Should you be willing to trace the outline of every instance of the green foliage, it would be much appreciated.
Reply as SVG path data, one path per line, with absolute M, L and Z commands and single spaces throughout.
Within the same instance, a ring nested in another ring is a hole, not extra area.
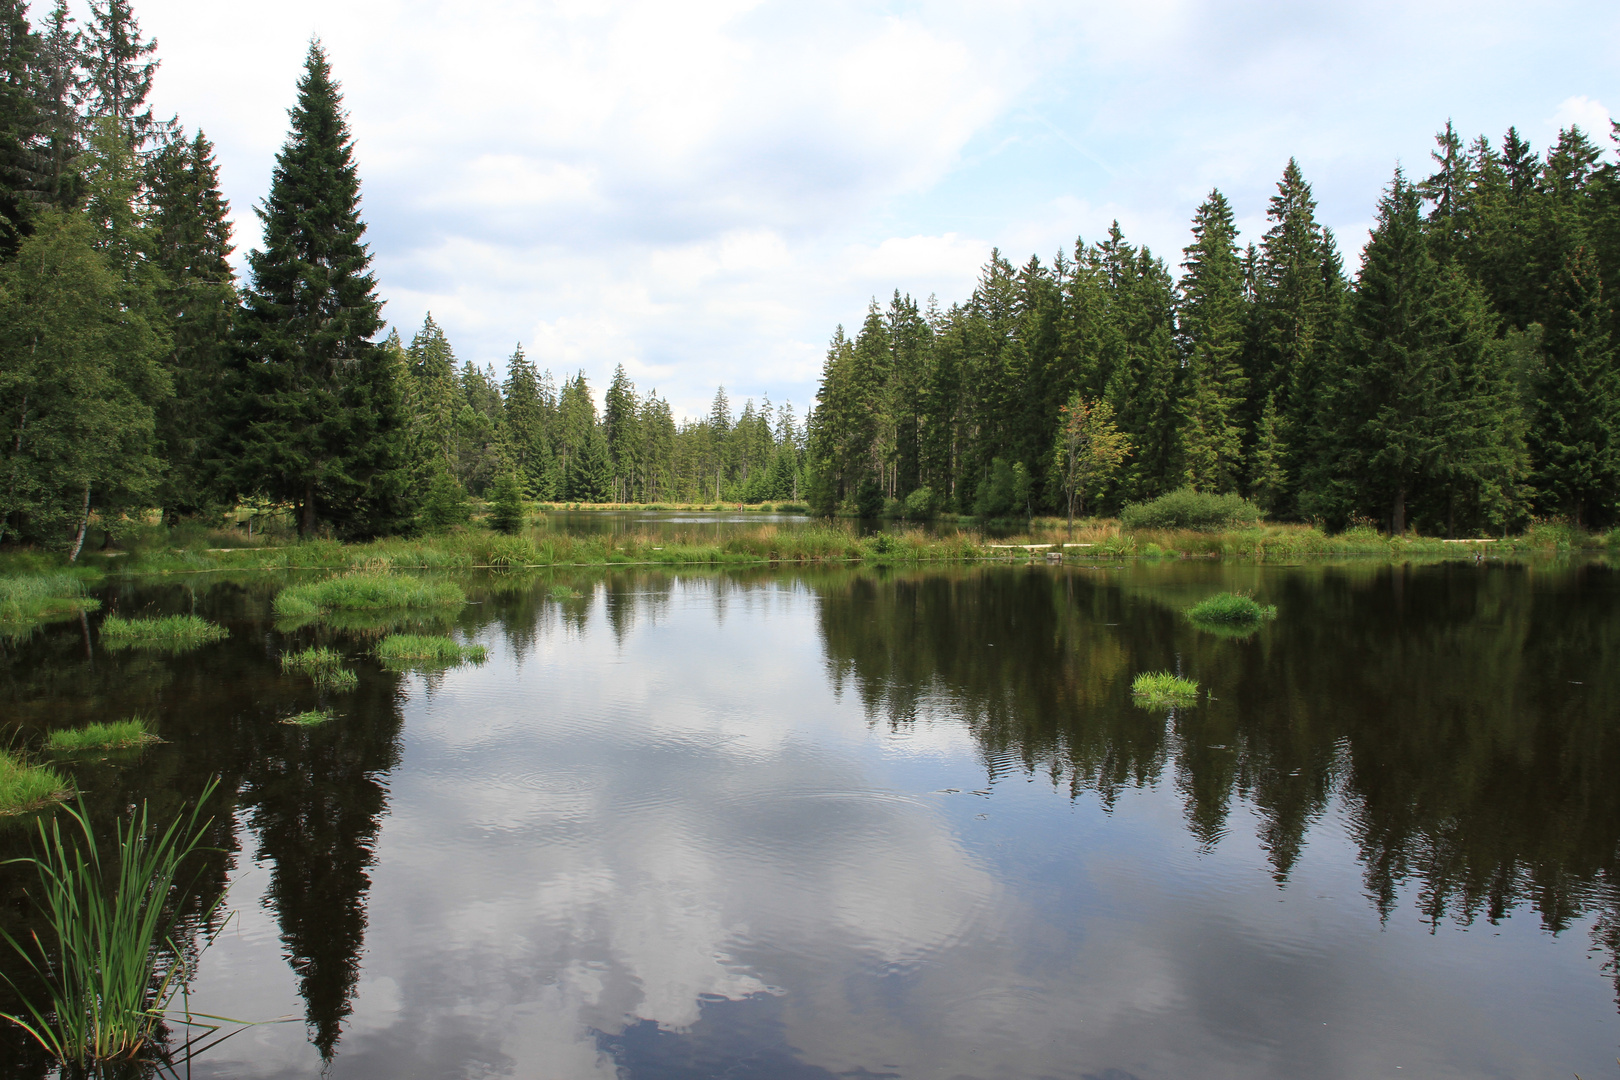
M 904 500 L 905 515 L 910 518 L 925 519 L 932 517 L 939 509 L 937 498 L 932 488 L 925 485 L 910 492 Z M 778 508 L 785 512 L 786 506 Z
M 334 717 L 333 711 L 329 709 L 318 709 L 316 710 L 308 710 L 289 717 L 282 721 L 286 724 L 304 727 L 316 727 L 331 721 Z
M 1186 609 L 1185 616 L 1194 623 L 1219 623 L 1234 624 L 1253 623 L 1276 618 L 1276 610 L 1274 606 L 1258 604 L 1250 595 L 1227 592 L 1210 596 Z
M 1128 529 L 1182 529 L 1211 531 L 1256 524 L 1262 516 L 1258 507 L 1234 494 L 1219 495 L 1182 488 L 1151 501 L 1126 506 L 1121 514 L 1121 525 Z
M 65 572 L 54 572 L 0 578 L 0 627 L 60 617 L 99 609 L 100 601 L 84 595 L 84 581 L 80 576 Z
M 48 990 L 48 1001 L 23 998 L 27 1017 L 7 1015 L 63 1064 L 83 1070 L 104 1062 L 133 1060 L 156 1049 L 155 1034 L 170 1000 L 190 978 L 192 960 L 176 941 L 182 905 L 170 902 L 176 890 L 183 900 L 193 882 L 183 876 L 183 867 L 201 845 L 210 822 L 201 817 L 201 806 L 217 786 L 210 780 L 194 808 L 159 831 L 149 823 L 146 803 L 128 821 L 115 823 L 111 862 L 104 856 L 82 801 L 39 825 L 36 855 L 16 861 L 34 866 L 39 884 L 32 897 L 49 926 L 49 935 L 21 942 L 6 934 L 8 942 Z
M 1199 690 L 1198 682 L 1163 671 L 1138 674 L 1132 682 L 1132 693 L 1134 702 L 1142 707 L 1161 708 L 1195 703 Z
M 280 658 L 283 672 L 296 672 L 313 675 L 323 672 L 333 671 L 341 667 L 343 657 L 336 650 L 323 646 L 312 646 L 296 652 L 286 653 Z
M 481 663 L 486 659 L 487 651 L 482 645 L 461 645 L 449 637 L 395 634 L 384 638 L 376 647 L 375 651 L 378 658 L 390 666 L 442 667 L 453 666 L 468 662 Z
M 158 741 L 158 737 L 151 731 L 148 722 L 138 716 L 125 720 L 90 724 L 80 728 L 55 730 L 50 733 L 45 744 L 47 750 L 65 753 L 134 748 Z
M 509 471 L 502 474 L 492 491 L 491 508 L 488 520 L 490 527 L 502 533 L 515 534 L 527 524 L 521 484 L 515 471 Z
M 454 583 L 363 571 L 321 581 L 290 586 L 279 592 L 272 604 L 273 613 L 286 617 L 310 616 L 339 611 L 459 607 L 465 603 L 465 594 Z
M 430 530 L 443 529 L 467 524 L 471 517 L 471 505 L 467 494 L 460 482 L 449 471 L 441 470 L 434 474 L 421 508 L 420 519 L 424 527 Z
M 109 614 L 100 625 L 100 638 L 104 647 L 110 649 L 134 648 L 184 651 L 227 638 L 227 629 L 194 615 L 125 618 Z
M 72 784 L 58 772 L 48 766 L 30 763 L 11 752 L 0 751 L 0 815 L 13 815 L 30 812 L 66 798 L 72 794 Z

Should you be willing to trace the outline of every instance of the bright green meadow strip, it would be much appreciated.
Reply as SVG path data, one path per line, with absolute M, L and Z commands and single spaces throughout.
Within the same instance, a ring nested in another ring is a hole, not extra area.
M 277 595 L 272 606 L 276 615 L 284 617 L 313 616 L 332 611 L 393 610 L 459 606 L 465 603 L 465 594 L 453 583 L 427 580 L 378 572 L 357 572 L 326 580 L 289 586 Z
M 182 615 L 126 619 L 115 615 L 108 615 L 100 625 L 101 644 L 110 649 L 129 648 L 144 648 L 181 650 L 193 648 L 228 637 L 228 630 L 194 615 Z
M 127 720 L 90 724 L 82 728 L 62 729 L 51 732 L 46 741 L 47 750 L 65 753 L 132 748 L 159 741 L 144 719 L 136 717 Z

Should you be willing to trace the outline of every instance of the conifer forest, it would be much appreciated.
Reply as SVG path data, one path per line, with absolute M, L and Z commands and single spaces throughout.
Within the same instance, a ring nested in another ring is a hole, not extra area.
M 531 499 L 582 502 L 802 501 L 818 513 L 1106 514 L 1181 488 L 1247 497 L 1273 518 L 1450 536 L 1500 532 L 1552 517 L 1591 529 L 1615 524 L 1620 485 L 1620 164 L 1608 139 L 1571 127 L 1540 151 L 1510 129 L 1499 141 L 1443 127 L 1424 175 L 1396 170 L 1376 202 L 1376 224 L 1354 272 L 1317 215 L 1310 184 L 1296 161 L 1285 164 L 1258 239 L 1239 238 L 1232 204 L 1216 189 L 1197 208 L 1184 249 L 1168 259 L 1112 230 L 1045 261 L 991 255 L 971 296 L 947 305 L 900 292 L 831 336 L 816 402 L 802 417 L 766 399 L 736 407 L 722 387 L 707 415 L 678 420 L 654 389 L 639 390 L 619 367 L 599 400 L 583 374 L 541 372 L 518 345 L 501 366 L 459 358 L 432 315 L 408 337 L 386 327 L 361 213 L 361 170 L 336 78 L 319 41 L 311 43 L 286 138 L 258 211 L 264 238 L 240 281 L 213 148 L 203 132 L 155 114 L 148 100 L 158 59 L 127 0 L 94 0 L 81 27 L 60 2 L 36 28 L 23 0 L 2 0 L 0 27 L 0 539 L 79 552 L 92 522 L 159 508 L 171 523 L 256 500 L 286 508 L 302 535 L 380 536 L 456 519 L 470 499 L 515 482 Z

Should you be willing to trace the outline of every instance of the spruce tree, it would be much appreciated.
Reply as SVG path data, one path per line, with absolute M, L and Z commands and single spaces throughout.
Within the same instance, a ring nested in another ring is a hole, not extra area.
M 1193 244 L 1185 249 L 1185 272 L 1180 285 L 1179 323 L 1185 359 L 1185 388 L 1180 417 L 1182 482 L 1198 490 L 1223 493 L 1235 490 L 1241 475 L 1243 452 L 1241 418 L 1246 396 L 1247 382 L 1242 363 L 1247 316 L 1243 265 L 1236 245 L 1236 230 L 1230 206 L 1218 190 L 1212 191 L 1193 221 Z
M 234 272 L 227 258 L 233 250 L 227 202 L 220 192 L 212 145 L 200 130 L 191 141 L 178 140 L 166 146 L 153 163 L 151 256 L 161 274 L 155 299 L 172 339 L 166 362 L 175 393 L 158 411 L 158 438 L 168 470 L 157 496 L 171 522 L 176 514 L 193 513 L 230 494 L 224 480 L 228 437 L 222 412 L 237 299 Z
M 537 374 L 519 344 L 507 363 L 507 378 L 503 386 L 503 399 L 509 448 L 519 477 L 529 494 L 537 494 L 537 481 L 544 468 L 544 458 L 547 452 L 544 416 Z
M 638 430 L 638 405 L 633 384 L 625 373 L 622 365 L 618 365 L 605 396 L 603 419 L 611 466 L 612 479 L 611 484 L 612 502 L 633 502 L 638 465 L 637 459 L 640 440 Z
M 76 206 L 82 197 L 82 182 L 76 164 L 85 140 L 84 118 L 79 107 L 86 85 L 82 67 L 82 36 L 68 10 L 66 0 L 57 0 L 49 15 L 38 48 L 37 69 L 33 84 L 40 126 L 36 171 L 40 190 L 49 203 L 64 208 Z
M 523 502 L 522 484 L 515 469 L 509 469 L 500 475 L 492 489 L 491 508 L 489 519 L 490 527 L 502 533 L 514 534 L 520 531 L 526 522 L 526 514 Z
M 28 21 L 26 0 L 0 0 L 0 258 L 11 258 L 28 230 L 32 196 L 40 186 L 36 143 L 44 125 L 36 94 L 39 40 Z
M 158 65 L 155 39 L 143 39 L 129 0 L 89 0 L 90 17 L 84 37 L 84 57 L 88 94 L 88 109 L 90 117 L 109 120 L 125 146 L 137 153 L 166 134 L 168 125 L 156 122 L 147 101 Z
M 1546 365 L 1537 386 L 1537 416 L 1532 432 L 1536 480 L 1546 510 L 1567 515 L 1577 526 L 1612 522 L 1620 486 L 1620 357 L 1609 333 L 1606 307 L 1593 256 L 1582 247 L 1572 254 L 1559 281 L 1545 340 Z
M 242 456 L 252 484 L 276 499 L 295 504 L 300 535 L 310 535 L 324 516 L 348 532 L 369 533 L 390 527 L 402 517 L 404 456 L 400 391 L 384 353 L 371 340 L 383 325 L 359 208 L 359 177 L 340 94 L 321 44 L 311 43 L 292 116 L 292 132 L 277 158 L 269 196 L 258 209 L 266 247 L 249 255 L 253 284 L 246 294 L 242 328 L 252 381 Z

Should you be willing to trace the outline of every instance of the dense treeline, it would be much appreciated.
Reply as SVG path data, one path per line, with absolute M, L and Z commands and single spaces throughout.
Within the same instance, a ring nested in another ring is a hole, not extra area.
M 1620 168 L 1572 126 L 1542 159 L 1511 128 L 1499 148 L 1482 136 L 1466 147 L 1450 124 L 1438 137 L 1434 174 L 1416 182 L 1398 170 L 1378 204 L 1377 220 L 1354 280 L 1347 277 L 1332 233 L 1317 221 L 1312 193 L 1297 163 L 1290 160 L 1267 211 L 1268 227 L 1258 243 L 1240 247 L 1231 206 L 1217 190 L 1197 210 L 1178 282 L 1162 259 L 1125 241 L 1116 223 L 1104 240 L 1018 268 L 994 251 L 970 300 L 943 310 L 896 293 L 886 309 L 874 302 L 853 338 L 839 328 L 830 344 L 809 435 L 810 498 L 818 508 L 879 509 L 888 499 L 992 515 L 1120 506 L 1182 488 L 1248 495 L 1274 516 L 1343 525 L 1358 519 L 1445 533 L 1503 528 L 1542 515 L 1589 527 L 1614 524 L 1620 487 L 1620 310 L 1604 284 L 1620 282 Z
M 460 366 L 431 316 L 408 347 L 385 329 L 360 208 L 360 181 L 339 88 L 320 43 L 312 43 L 267 197 L 258 208 L 264 248 L 249 254 L 250 281 L 238 283 L 230 263 L 232 230 L 207 136 L 155 117 L 147 101 L 157 67 L 155 42 L 143 36 L 128 0 L 93 0 L 82 30 L 61 1 L 35 29 L 23 0 L 0 0 L 0 541 L 44 543 L 77 555 L 93 522 L 107 528 L 160 507 L 167 519 L 217 515 L 244 500 L 264 500 L 290 510 L 301 534 L 379 535 L 466 519 L 468 493 L 592 501 L 797 498 L 804 436 L 791 408 L 747 405 L 734 416 L 722 389 L 710 416 L 678 425 L 656 392 L 640 397 L 620 369 L 598 410 L 582 373 L 558 386 L 516 351 L 501 382 L 490 367 Z

